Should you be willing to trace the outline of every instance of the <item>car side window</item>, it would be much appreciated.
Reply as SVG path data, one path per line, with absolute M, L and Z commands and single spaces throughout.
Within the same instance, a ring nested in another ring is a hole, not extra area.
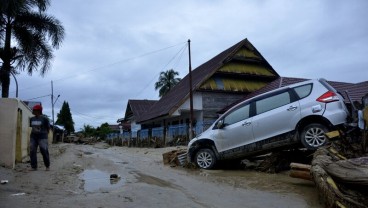
M 273 109 L 289 104 L 291 101 L 290 95 L 288 91 L 268 97 L 261 100 L 256 101 L 256 113 L 257 115 Z
M 238 122 L 245 119 L 249 118 L 249 113 L 250 105 L 248 104 L 244 106 L 242 106 L 234 110 L 224 117 L 224 124 L 226 125 L 230 125 Z
M 312 89 L 312 84 L 310 84 L 306 85 L 300 86 L 293 88 L 297 95 L 298 95 L 299 99 L 302 99 L 306 97 L 311 93 Z

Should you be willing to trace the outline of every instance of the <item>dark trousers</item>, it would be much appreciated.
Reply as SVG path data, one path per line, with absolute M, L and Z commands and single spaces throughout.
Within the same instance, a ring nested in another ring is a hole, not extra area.
M 33 168 L 37 168 L 37 150 L 38 146 L 40 147 L 40 151 L 43 157 L 44 165 L 47 167 L 51 166 L 50 165 L 50 161 L 48 147 L 48 141 L 47 137 L 45 138 L 35 136 L 31 136 L 30 141 L 30 151 L 31 167 Z

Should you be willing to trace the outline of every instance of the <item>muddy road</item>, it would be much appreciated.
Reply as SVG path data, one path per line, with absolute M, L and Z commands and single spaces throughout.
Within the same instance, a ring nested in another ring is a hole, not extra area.
M 299 179 L 290 178 L 287 173 L 271 174 L 240 170 L 215 170 L 209 171 L 184 169 L 179 167 L 164 166 L 162 162 L 162 153 L 175 149 L 174 147 L 158 149 L 118 147 L 109 147 L 102 142 L 95 145 L 56 144 L 50 146 L 51 162 L 51 171 L 45 171 L 41 161 L 39 171 L 29 171 L 29 164 L 17 164 L 16 170 L 11 170 L 0 167 L 0 180 L 8 180 L 7 184 L 0 185 L 0 207 L 94 207 L 98 208 L 111 207 L 226 207 L 322 207 L 318 202 L 318 197 L 313 183 Z M 114 180 L 110 180 L 111 173 L 120 176 Z M 42 155 L 37 155 L 40 161 Z

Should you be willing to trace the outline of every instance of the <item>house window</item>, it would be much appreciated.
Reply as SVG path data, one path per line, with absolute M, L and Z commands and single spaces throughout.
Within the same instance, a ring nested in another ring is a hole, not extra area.
M 214 80 L 216 84 L 217 89 L 220 90 L 224 90 L 224 86 L 223 82 L 221 78 L 214 78 Z

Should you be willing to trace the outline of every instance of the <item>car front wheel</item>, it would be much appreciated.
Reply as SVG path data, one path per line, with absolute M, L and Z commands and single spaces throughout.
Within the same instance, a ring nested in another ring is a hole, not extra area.
M 300 138 L 301 136 L 301 141 L 304 146 L 305 147 L 310 150 L 314 150 L 326 144 L 327 140 L 325 133 L 327 133 L 328 129 L 323 125 L 317 123 L 313 123 L 306 126 L 301 133 Z
M 212 169 L 215 165 L 217 160 L 216 159 L 214 152 L 210 149 L 200 149 L 196 154 L 195 159 L 196 163 L 199 168 L 206 169 Z

